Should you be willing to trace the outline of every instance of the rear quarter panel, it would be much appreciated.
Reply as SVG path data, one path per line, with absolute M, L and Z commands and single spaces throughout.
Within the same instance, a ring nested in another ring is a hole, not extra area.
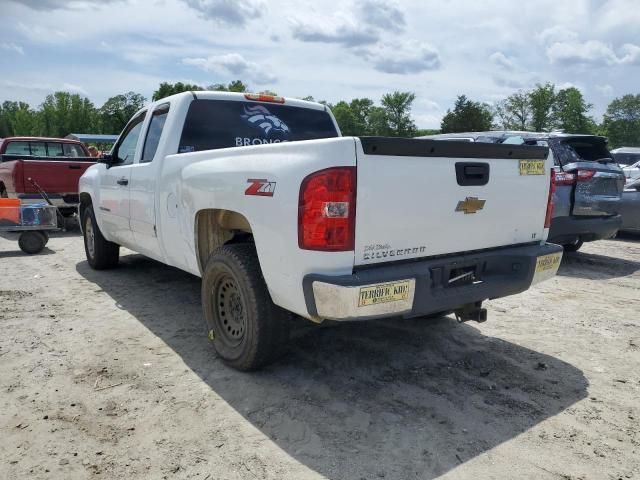
M 165 262 L 200 276 L 195 242 L 196 218 L 199 211 L 206 209 L 227 209 L 241 214 L 250 222 L 263 275 L 274 302 L 286 309 L 304 316 L 308 316 L 302 289 L 302 278 L 309 273 L 321 273 L 334 275 L 351 274 L 354 260 L 353 252 L 319 252 L 298 249 L 298 211 L 299 191 L 302 180 L 311 173 L 330 167 L 355 165 L 355 143 L 352 137 L 337 138 L 226 149 L 166 156 L 159 179 L 158 220 Z M 246 195 L 246 190 L 251 184 L 249 179 L 264 179 L 276 184 L 273 197 Z

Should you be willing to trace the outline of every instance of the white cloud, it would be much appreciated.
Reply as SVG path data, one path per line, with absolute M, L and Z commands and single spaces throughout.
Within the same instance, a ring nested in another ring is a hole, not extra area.
M 293 37 L 299 40 L 307 42 L 311 42 L 334 43 L 343 45 L 347 47 L 353 47 L 375 43 L 379 40 L 379 34 L 376 30 L 361 23 L 351 16 L 343 13 L 338 13 L 332 18 L 318 18 L 306 19 L 292 18 L 291 20 Z
M 12 42 L 0 42 L 0 49 L 11 52 L 13 52 L 17 53 L 21 55 L 24 55 L 24 50 L 22 46 Z
M 225 24 L 241 26 L 247 23 L 247 21 L 261 17 L 264 9 L 264 5 L 261 0 L 185 0 L 188 6 L 199 12 L 204 18 L 209 19 Z
M 373 65 L 376 70 L 387 73 L 400 74 L 406 75 L 419 73 L 440 68 L 441 64 L 440 54 L 436 48 L 429 44 L 424 42 L 407 41 L 402 43 L 397 42 L 383 43 L 375 45 L 370 48 L 361 50 L 360 53 Z
M 557 25 L 552 27 L 548 28 L 537 34 L 537 39 L 542 43 L 546 45 L 558 42 L 562 42 L 571 41 L 577 39 L 578 35 L 576 32 L 563 26 Z
M 489 56 L 489 60 L 494 64 L 508 71 L 516 71 L 517 67 L 514 62 L 501 52 L 497 51 L 499 52 L 495 52 Z
M 62 86 L 62 90 L 71 92 L 72 93 L 77 93 L 86 97 L 88 97 L 89 93 L 82 87 L 78 85 L 69 83 L 64 83 Z
M 552 64 L 579 64 L 602 65 L 628 65 L 640 63 L 640 47 L 633 44 L 626 44 L 620 49 L 623 55 L 619 57 L 610 46 L 598 40 L 590 40 L 582 43 L 576 41 L 566 42 L 558 42 L 554 43 L 548 47 L 546 52 L 549 59 Z
M 231 75 L 235 78 L 244 79 L 248 79 L 257 84 L 271 84 L 277 81 L 277 78 L 266 68 L 254 62 L 246 60 L 243 56 L 237 53 L 231 53 L 222 55 L 214 55 L 207 57 L 186 58 L 182 60 L 182 64 L 195 66 L 205 71 L 221 74 Z
M 406 27 L 406 22 L 404 12 L 400 9 L 396 3 L 388 0 L 361 0 L 357 6 L 357 11 L 359 19 L 372 26 L 388 31 L 398 33 L 404 31 Z

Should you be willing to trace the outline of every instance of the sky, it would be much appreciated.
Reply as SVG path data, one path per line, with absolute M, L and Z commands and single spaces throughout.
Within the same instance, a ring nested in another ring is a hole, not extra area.
M 141 92 L 148 99 L 161 81 L 179 81 L 207 85 L 241 79 L 255 91 L 269 89 L 287 97 L 311 96 L 331 102 L 368 96 L 378 102 L 383 94 L 397 89 L 417 93 L 412 113 L 419 128 L 436 128 L 459 94 L 491 104 L 512 93 L 548 81 L 560 87 L 577 86 L 594 106 L 590 113 L 599 121 L 611 99 L 629 93 L 640 93 L 640 0 L 346 0 L 341 2 L 305 0 L 0 0 L 0 100 L 23 100 L 35 107 L 52 91 L 65 90 L 83 94 L 99 106 L 109 97 L 129 91 Z

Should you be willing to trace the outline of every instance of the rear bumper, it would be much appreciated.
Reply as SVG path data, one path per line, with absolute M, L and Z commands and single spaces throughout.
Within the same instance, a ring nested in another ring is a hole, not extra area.
M 303 287 L 307 309 L 311 317 L 321 319 L 344 320 L 362 320 L 395 316 L 413 317 L 457 309 L 465 305 L 489 299 L 504 297 L 525 291 L 534 283 L 545 280 L 556 274 L 562 254 L 562 246 L 547 243 L 543 245 L 535 245 L 507 248 L 460 255 L 449 256 L 394 265 L 386 265 L 364 269 L 352 275 L 336 276 L 309 274 L 303 278 Z
M 619 214 L 614 216 L 592 218 L 588 217 L 570 216 L 554 218 L 551 225 L 548 240 L 550 242 L 561 244 L 567 244 L 574 243 L 578 240 L 587 241 L 592 241 L 609 238 L 615 235 L 622 225 L 622 218 Z

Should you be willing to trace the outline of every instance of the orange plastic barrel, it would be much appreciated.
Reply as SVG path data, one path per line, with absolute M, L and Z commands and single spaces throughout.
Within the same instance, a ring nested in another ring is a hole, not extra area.
M 20 224 L 20 199 L 8 198 L 0 198 L 0 224 L 8 222 L 18 225 Z M 6 222 L 2 222 L 3 219 Z

